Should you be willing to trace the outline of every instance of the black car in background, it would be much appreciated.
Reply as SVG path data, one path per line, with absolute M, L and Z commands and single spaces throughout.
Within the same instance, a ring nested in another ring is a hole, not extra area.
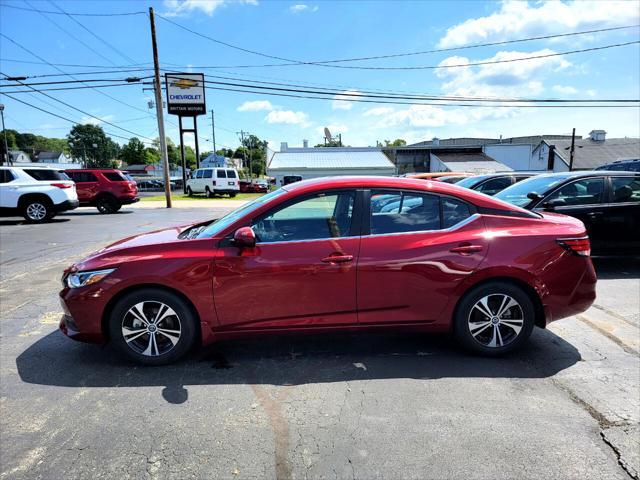
M 592 250 L 595 254 L 626 255 L 640 255 L 640 173 L 617 171 L 588 171 L 586 172 L 570 172 L 538 175 L 516 184 L 494 195 L 500 199 L 527 209 L 560 213 L 580 219 L 585 225 L 591 240 Z
M 622 171 L 640 172 L 640 159 L 631 159 L 627 160 L 620 160 L 607 164 L 601 166 L 595 169 L 597 170 Z
M 456 185 L 481 192 L 492 196 L 505 189 L 522 180 L 529 178 L 534 175 L 533 173 L 511 172 L 504 172 L 500 173 L 497 173 L 473 176 L 465 178 L 455 182 Z

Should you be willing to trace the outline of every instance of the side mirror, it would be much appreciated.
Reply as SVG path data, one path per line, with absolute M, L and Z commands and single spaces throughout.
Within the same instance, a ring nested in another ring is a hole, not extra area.
M 542 206 L 545 210 L 553 211 L 556 207 L 562 206 L 566 204 L 565 200 L 561 199 L 555 199 L 544 203 Z
M 539 200 L 543 198 L 544 197 L 536 192 L 531 192 L 527 194 L 527 198 L 528 198 L 535 201 Z
M 242 248 L 251 248 L 255 246 L 256 242 L 256 237 L 254 232 L 251 227 L 240 227 L 234 234 L 233 240 L 233 244 L 237 247 Z

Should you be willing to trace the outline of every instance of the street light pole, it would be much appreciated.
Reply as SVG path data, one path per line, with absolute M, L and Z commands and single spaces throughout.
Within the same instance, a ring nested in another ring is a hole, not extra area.
M 5 159 L 6 159 L 7 164 L 10 164 L 8 147 L 7 136 L 4 120 L 4 104 L 0 104 L 0 115 L 2 119 L 2 126 L 4 137 L 4 144 L 5 156 L 7 156 L 1 159 L 0 160 L 0 165 L 3 164 Z

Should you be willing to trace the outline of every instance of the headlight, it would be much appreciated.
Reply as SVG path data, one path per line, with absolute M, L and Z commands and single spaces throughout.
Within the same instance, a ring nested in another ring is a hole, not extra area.
M 116 269 L 106 269 L 102 270 L 90 271 L 75 272 L 68 275 L 66 279 L 66 283 L 69 288 L 76 288 L 90 285 L 99 282 L 115 270 Z

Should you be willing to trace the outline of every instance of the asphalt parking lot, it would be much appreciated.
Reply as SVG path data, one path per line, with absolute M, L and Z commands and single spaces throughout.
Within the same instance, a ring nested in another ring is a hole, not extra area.
M 638 478 L 640 467 L 640 259 L 596 259 L 599 280 L 597 304 L 582 315 L 553 323 L 547 330 L 536 329 L 526 349 L 502 359 L 477 358 L 458 350 L 446 336 L 386 335 L 343 335 L 303 336 L 225 342 L 197 352 L 173 366 L 154 368 L 132 366 L 109 348 L 72 342 L 56 330 L 61 313 L 57 297 L 62 269 L 87 254 L 122 237 L 171 225 L 217 217 L 230 207 L 223 201 L 212 201 L 195 208 L 155 209 L 146 205 L 103 217 L 94 209 L 77 209 L 45 225 L 25 225 L 21 219 L 0 219 L 0 478 L 212 478 L 503 479 L 526 478 L 619 479 Z

